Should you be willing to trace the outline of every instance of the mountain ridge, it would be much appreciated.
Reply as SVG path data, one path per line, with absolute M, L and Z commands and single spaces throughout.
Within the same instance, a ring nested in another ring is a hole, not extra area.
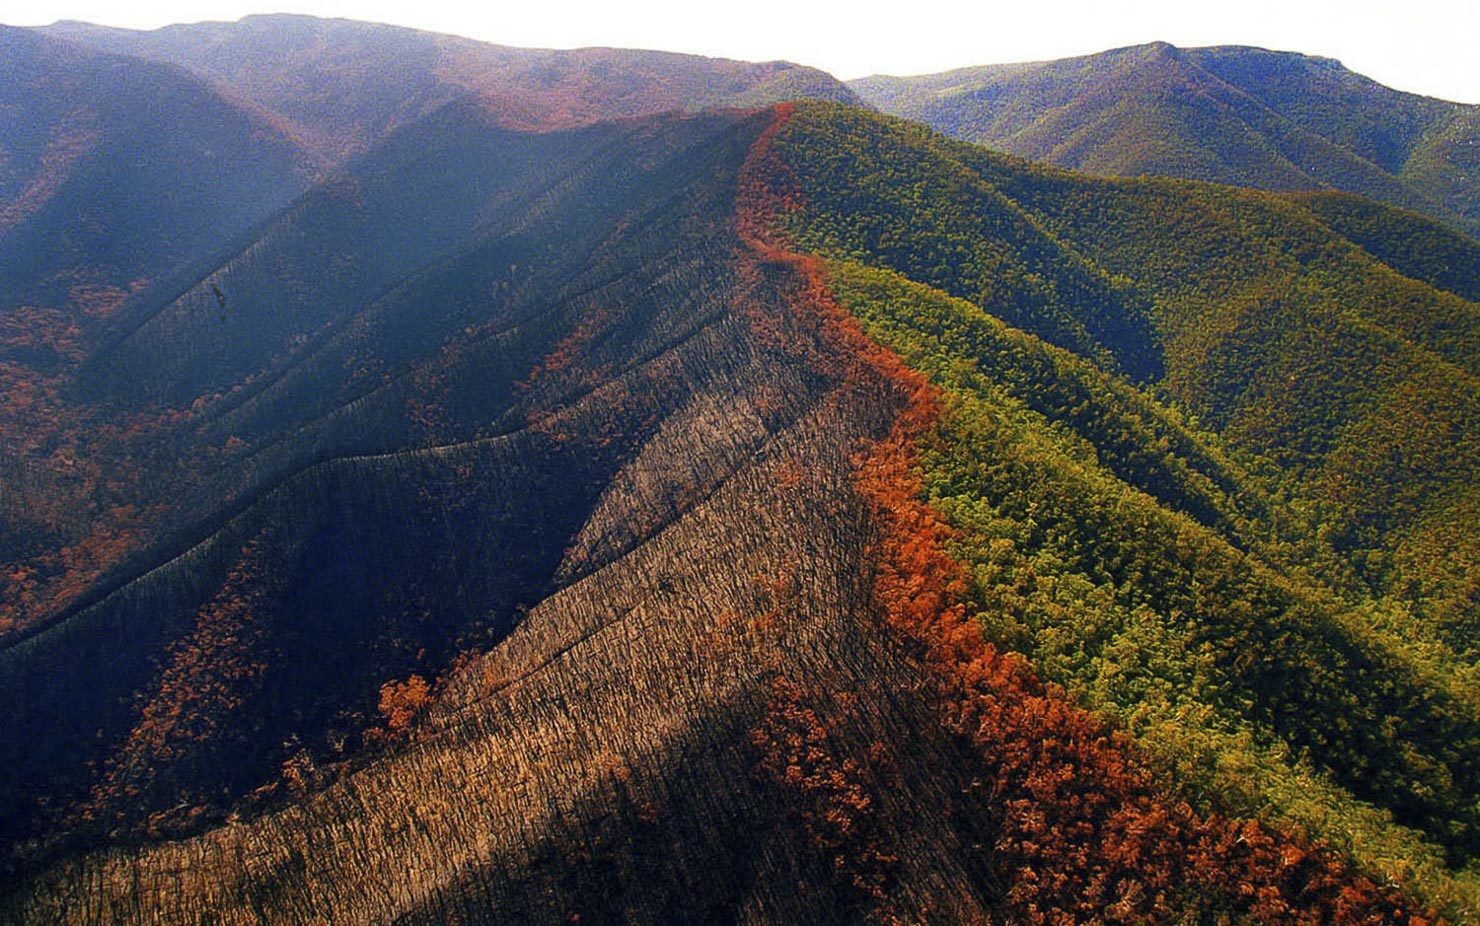
M 857 100 L 841 82 L 818 70 L 782 61 L 751 62 L 682 53 L 599 47 L 555 50 L 503 46 L 452 35 L 359 21 L 286 14 L 262 14 L 235 21 L 174 25 L 151 31 L 113 29 L 74 22 L 58 22 L 40 30 L 99 48 L 177 64 L 255 103 L 293 127 L 331 167 L 372 146 L 380 138 L 464 94 L 478 95 L 510 127 L 533 129 L 572 126 L 602 118 L 723 105 L 756 106 L 795 96 L 817 96 L 849 103 Z
M 865 337 L 840 301 L 837 271 L 780 238 L 796 187 L 822 199 L 799 143 L 844 152 L 827 133 L 859 119 L 848 109 L 663 117 L 530 136 L 449 119 L 437 129 L 457 151 L 474 135 L 536 163 L 559 151 L 580 181 L 556 180 L 535 241 L 564 242 L 563 211 L 592 226 L 591 204 L 603 204 L 602 248 L 554 248 L 504 303 L 507 253 L 522 225 L 479 227 L 488 244 L 412 280 L 416 296 L 370 312 L 351 349 L 393 357 L 404 334 L 375 314 L 438 330 L 389 384 L 394 402 L 353 401 L 351 442 L 400 433 L 390 454 L 333 456 L 285 479 L 186 556 L 0 656 L 8 714 L 29 733 L 7 741 L 8 796 L 52 789 L 72 841 L 51 842 L 3 904 L 16 918 L 89 917 L 116 900 L 133 916 L 242 918 L 261 903 L 294 918 L 347 909 L 368 919 L 498 915 L 513 920 L 569 915 L 679 916 L 678 896 L 709 914 L 846 922 L 893 911 L 902 917 L 1126 904 L 1128 909 L 1349 910 L 1422 923 L 1407 901 L 1329 853 L 1259 824 L 1179 808 L 1130 744 L 984 637 L 942 552 L 947 530 L 925 506 L 911 460 L 934 416 L 925 379 Z M 1036 805 L 1052 824 L 1041 835 L 1013 809 L 1061 766 L 1075 769 L 1064 792 Z M 1137 847 L 1073 861 L 1059 835 L 1080 825 Z M 364 398 L 383 393 L 332 358 L 305 385 Z M 154 869 L 194 872 L 185 891 L 116 893 Z M 238 432 L 253 446 L 314 406 L 299 401 Z M 405 185 L 364 176 L 358 186 L 371 214 Z M 110 748 L 92 771 L 72 765 L 102 722 Z M 291 841 L 316 817 L 332 829 L 296 864 Z M 272 289 L 255 298 L 223 281 L 238 311 L 267 318 Z M 122 853 L 87 850 L 115 826 L 139 841 Z M 972 786 L 974 774 L 1021 798 L 993 802 Z M 715 872 L 695 887 L 675 852 Z M 1241 901 L 1222 872 L 1267 890 Z M 305 226 L 340 242 L 331 212 Z M 475 178 L 489 159 L 468 156 L 455 169 Z M 1105 353 L 1070 337 L 1090 369 Z M 257 326 L 263 338 L 288 344 L 293 331 Z M 1019 317 L 1053 332 L 1054 312 Z M 1101 337 L 1139 338 L 1134 329 L 1096 328 Z M 419 309 L 473 300 L 448 316 Z M 238 750 L 283 741 L 249 762 Z M 636 713 L 642 723 L 591 722 Z M 881 149 L 911 154 L 881 133 Z M 517 321 L 536 306 L 543 324 Z
M 0 302 L 0 363 L 31 384 L 0 416 L 0 503 L 0 718 L 0 918 L 22 922 L 152 921 L 948 921 L 1303 922 L 1433 924 L 1480 911 L 1480 809 L 1476 511 L 1480 453 L 1480 242 L 1418 213 L 1341 193 L 1271 192 L 1185 179 L 1091 177 L 947 138 L 922 125 L 830 101 L 632 112 L 670 100 L 624 70 L 603 75 L 580 66 L 536 112 L 405 93 L 336 127 L 338 167 L 240 233 L 208 235 L 83 330 L 33 325 L 20 302 Z M 17 291 L 46 291 L 46 274 L 16 263 Z M 64 290 L 52 311 L 86 313 Z
M 1346 69 L 1333 59 L 1238 46 L 1179 49 L 1164 42 L 1065 59 L 970 68 L 911 78 L 871 77 L 848 82 L 870 103 L 893 114 L 919 119 L 948 134 L 1061 166 L 1121 177 L 1156 173 L 1273 189 L 1340 189 L 1423 211 L 1475 234 L 1477 197 L 1471 139 L 1480 108 L 1392 90 Z

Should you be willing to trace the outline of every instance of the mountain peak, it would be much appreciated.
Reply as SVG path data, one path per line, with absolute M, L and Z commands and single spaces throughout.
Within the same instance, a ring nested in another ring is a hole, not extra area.
M 1138 47 L 1149 57 L 1175 57 L 1180 53 L 1180 49 L 1170 43 L 1161 40 L 1157 40 Z
M 1480 230 L 1480 189 L 1472 182 L 1467 153 L 1480 143 L 1480 108 L 1400 93 L 1350 71 L 1334 59 L 1242 46 L 1178 49 L 1163 41 L 1065 60 L 969 69 L 911 78 L 875 78 L 851 83 L 866 101 L 884 111 L 921 120 L 956 136 L 1064 167 L 1117 176 L 1163 174 L 1278 190 L 1341 189 L 1420 211 L 1471 232 Z

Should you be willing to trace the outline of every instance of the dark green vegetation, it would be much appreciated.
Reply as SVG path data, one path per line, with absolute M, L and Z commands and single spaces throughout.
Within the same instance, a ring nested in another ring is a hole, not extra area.
M 1357 244 L 1378 260 L 1405 275 L 1459 295 L 1473 302 L 1480 301 L 1480 243 L 1476 239 L 1454 231 L 1439 222 L 1417 214 L 1395 210 L 1350 194 L 1332 193 L 1292 194 L 1292 199 L 1308 209 L 1334 232 Z
M 633 53 L 635 73 L 546 56 L 553 96 L 506 72 L 473 95 L 436 83 L 419 110 L 398 95 L 436 69 L 416 55 L 456 41 L 349 24 L 270 19 L 129 36 L 255 87 L 265 36 L 300 37 L 279 86 L 246 94 L 275 119 L 250 123 L 270 150 L 284 137 L 285 188 L 252 179 L 263 215 L 206 186 L 202 201 L 232 215 L 137 271 L 98 262 L 100 279 L 150 278 L 97 310 L 42 271 L 0 304 L 7 396 L 0 495 L 0 918 L 7 921 L 798 922 L 1143 921 L 1421 923 L 1412 897 L 1461 921 L 1480 906 L 1480 696 L 1476 688 L 1480 327 L 1472 240 L 1413 213 L 1339 194 L 1273 194 L 1173 180 L 1103 180 L 1028 165 L 889 118 L 834 104 L 633 116 L 716 101 L 685 89 L 630 99 L 653 67 L 662 87 L 713 88 L 716 74 L 748 73 L 720 101 L 813 84 L 810 72 Z M 305 85 L 320 67 L 354 106 L 327 122 Z M 381 110 L 374 69 L 347 66 L 377 49 L 422 76 L 390 73 Z M 69 61 L 161 68 L 22 34 Z M 0 139 L 18 153 L 73 109 L 62 106 Z M 162 177 L 108 179 L 145 197 L 183 166 L 161 156 Z M 7 203 L 58 160 L 25 154 Z M 304 164 L 344 166 L 297 196 Z M 513 98 L 544 107 L 521 124 Z
M 829 74 L 786 62 L 752 63 L 653 51 L 599 48 L 558 51 L 504 47 L 468 39 L 370 23 L 286 15 L 262 15 L 233 22 L 180 24 L 145 33 L 65 21 L 42 31 L 91 47 L 178 65 L 269 111 L 298 140 L 330 166 L 362 151 L 392 131 L 459 97 L 477 94 L 505 126 L 532 129 L 573 126 L 599 119 L 705 107 L 757 106 L 800 97 L 855 102 L 852 92 Z
M 975 602 L 990 637 L 1031 657 L 1039 671 L 1130 729 L 1196 801 L 1299 824 L 1391 876 L 1412 878 L 1431 897 L 1472 909 L 1478 888 L 1464 870 L 1480 848 L 1475 752 L 1480 746 L 1480 705 L 1474 686 L 1473 566 L 1442 553 L 1452 524 L 1471 523 L 1480 407 L 1474 364 L 1480 307 L 1374 261 L 1415 227 L 1461 256 L 1476 245 L 1388 207 L 1323 197 L 1301 200 L 1169 181 L 1101 182 L 1012 162 L 903 124 L 852 111 L 805 107 L 776 143 L 801 180 L 801 208 L 786 225 L 799 244 L 829 257 L 828 282 L 873 335 L 946 390 L 948 412 L 924 458 L 928 498 L 961 533 L 953 549 L 971 567 Z M 1462 291 L 1448 262 L 1412 257 L 1406 269 Z M 1334 234 L 1332 228 L 1365 230 L 1366 252 Z
M 1110 176 L 1168 175 L 1276 190 L 1337 189 L 1424 212 L 1473 233 L 1480 229 L 1480 108 L 1394 91 L 1322 58 L 1239 47 L 1178 49 L 1160 42 L 1061 61 L 979 67 L 911 78 L 871 77 L 849 83 L 864 100 L 888 113 L 919 120 L 947 134 L 1057 166 Z

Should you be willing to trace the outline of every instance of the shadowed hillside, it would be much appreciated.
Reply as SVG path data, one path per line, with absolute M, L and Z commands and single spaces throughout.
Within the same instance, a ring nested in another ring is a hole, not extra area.
M 850 100 L 852 94 L 825 74 L 783 63 L 757 64 L 627 50 L 531 51 L 371 24 L 286 16 L 174 27 L 144 34 L 69 23 L 49 30 L 6 29 L 6 119 L 0 133 L 0 373 L 12 399 L 0 411 L 0 509 L 0 558 L 14 579 L 0 590 L 0 634 L 56 613 L 155 537 L 174 512 L 212 510 L 242 487 L 198 478 L 252 439 L 245 426 L 224 427 L 206 445 L 175 433 L 189 405 L 211 402 L 216 415 L 274 385 L 267 376 L 397 280 L 470 245 L 473 228 L 540 205 L 510 188 L 514 170 L 531 172 L 528 190 L 558 181 L 550 165 L 578 156 L 512 133 L 713 104 L 755 105 L 803 93 Z M 335 176 L 260 235 L 245 234 L 295 197 L 314 174 Z M 399 195 L 364 196 L 355 184 L 367 175 L 401 188 Z M 493 121 L 506 132 L 457 136 L 455 122 L 480 128 Z M 315 392 L 317 385 L 300 377 L 295 389 Z M 487 159 L 464 173 L 453 166 Z
M 756 106 L 801 97 L 854 102 L 852 91 L 826 73 L 785 62 L 753 63 L 654 51 L 596 48 L 561 51 L 504 47 L 461 38 L 378 24 L 287 15 L 265 15 L 230 23 L 196 23 L 140 32 L 63 21 L 44 31 L 101 49 L 179 65 L 274 114 L 293 135 L 332 165 L 364 150 L 390 132 L 465 94 L 480 95 L 505 126 L 531 129 L 572 126 L 605 118 L 717 106 Z
M 1180 49 L 1158 43 L 1061 61 L 980 67 L 918 77 L 871 77 L 849 82 L 859 96 L 885 112 L 920 120 L 945 133 L 1057 166 L 1111 176 L 1168 175 L 1277 190 L 1336 189 L 1421 211 L 1473 233 L 1480 229 L 1480 108 L 1395 91 L 1349 71 L 1330 59 L 1238 47 Z
M 126 485 L 137 471 L 118 438 L 129 422 L 85 414 L 67 394 L 71 373 L 106 337 L 132 299 L 149 300 L 177 275 L 213 263 L 230 242 L 287 204 L 307 186 L 311 159 L 258 113 L 230 101 L 196 78 L 174 67 L 92 51 L 27 30 L 0 27 L 0 393 L 0 557 L 9 578 L 0 588 L 0 633 L 75 598 L 138 540 L 139 512 Z
M 303 154 L 267 121 L 179 69 L 90 50 L 27 30 L 0 26 L 3 77 L 0 119 L 0 305 L 60 309 L 75 288 L 94 315 L 105 314 L 130 291 L 218 248 L 225 241 L 279 209 L 305 185 Z

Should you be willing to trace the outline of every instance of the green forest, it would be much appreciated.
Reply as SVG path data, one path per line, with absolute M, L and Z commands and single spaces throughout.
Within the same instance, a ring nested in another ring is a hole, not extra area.
M 1446 614 L 1465 614 L 1430 533 L 1473 484 L 1476 391 L 1467 336 L 1479 307 L 1422 280 L 1400 275 L 1326 229 L 1357 221 L 1322 200 L 1293 204 L 1274 196 L 1167 181 L 1102 182 L 1056 173 L 945 141 L 908 124 L 821 106 L 802 106 L 775 143 L 799 180 L 801 206 L 782 221 L 797 246 L 825 255 L 827 284 L 870 334 L 943 389 L 945 414 L 921 448 L 925 497 L 956 530 L 949 551 L 969 569 L 970 601 L 989 640 L 1029 657 L 1038 672 L 1133 735 L 1168 781 L 1197 805 L 1267 820 L 1342 848 L 1370 872 L 1404 883 L 1437 905 L 1470 910 L 1480 896 L 1472 864 L 1480 845 L 1475 752 L 1480 743 L 1471 628 Z M 1363 228 L 1408 224 L 1407 215 L 1368 203 Z M 1439 434 L 1412 410 L 1459 419 Z

